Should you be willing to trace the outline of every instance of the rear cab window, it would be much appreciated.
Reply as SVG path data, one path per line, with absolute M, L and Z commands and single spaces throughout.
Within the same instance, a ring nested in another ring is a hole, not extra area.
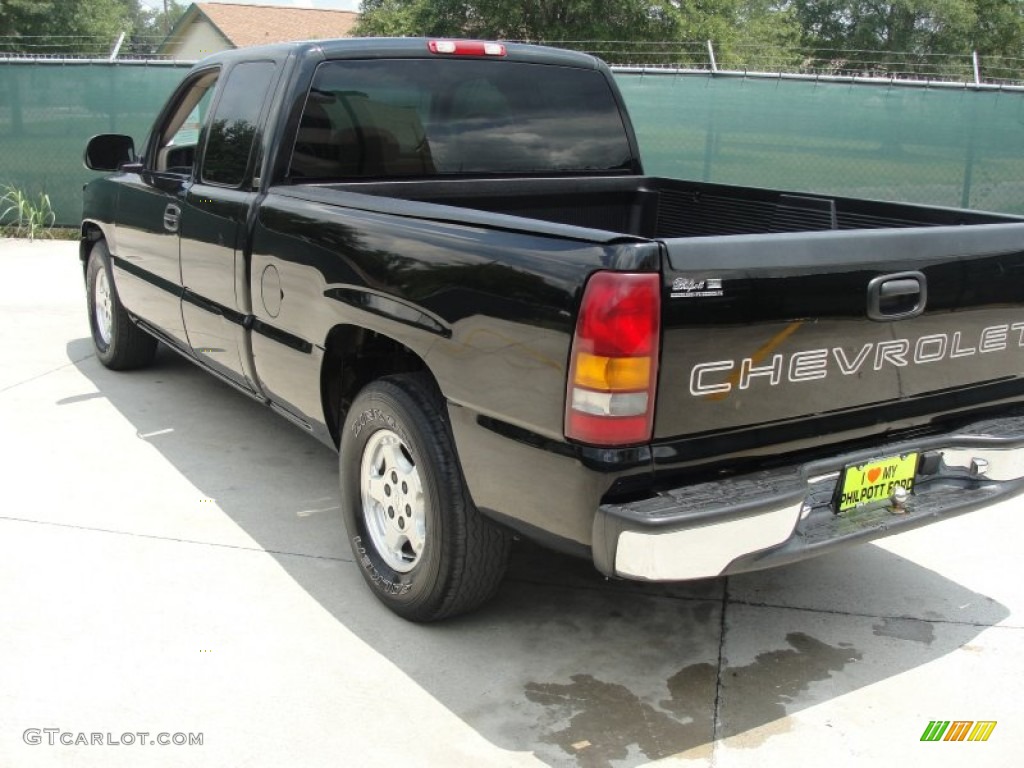
M 632 159 L 628 136 L 614 94 L 601 71 L 562 66 L 505 61 L 432 59 L 332 60 L 318 66 L 301 118 L 288 172 L 293 181 L 397 178 L 430 175 L 573 174 L 629 171 Z

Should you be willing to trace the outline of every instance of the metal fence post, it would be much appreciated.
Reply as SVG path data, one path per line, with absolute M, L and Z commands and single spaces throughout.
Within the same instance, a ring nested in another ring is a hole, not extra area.
M 109 55 L 108 61 L 112 63 L 117 59 L 125 38 L 125 33 L 121 32 Z
M 713 160 L 716 153 L 718 141 L 716 126 L 716 107 L 717 95 L 714 86 L 714 80 L 708 75 L 707 86 L 710 90 L 709 97 L 709 108 L 704 151 L 702 181 L 711 182 Z
M 21 94 L 20 74 L 17 67 L 10 64 L 5 65 L 9 72 L 7 79 L 11 101 L 11 120 L 12 136 L 19 137 L 24 135 L 24 124 Z
M 963 183 L 960 208 L 970 208 L 970 199 L 973 180 L 973 167 L 975 163 L 978 103 L 970 110 L 970 124 L 964 163 Z M 976 96 L 980 96 L 980 93 L 976 92 Z

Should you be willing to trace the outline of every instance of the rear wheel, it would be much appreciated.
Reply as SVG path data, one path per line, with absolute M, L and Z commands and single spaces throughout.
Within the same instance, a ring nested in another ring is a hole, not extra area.
M 150 364 L 155 356 L 157 341 L 134 324 L 119 300 L 112 277 L 109 252 L 104 241 L 100 240 L 91 249 L 86 269 L 87 304 L 92 339 L 97 358 L 107 368 L 121 370 L 144 367 Z
M 470 499 L 456 458 L 444 404 L 426 377 L 415 375 L 392 376 L 369 384 L 355 399 L 343 426 L 340 460 L 342 510 L 351 546 L 361 573 L 375 595 L 397 614 L 412 621 L 432 621 L 471 611 L 493 596 L 503 576 L 508 555 L 509 535 L 479 513 Z

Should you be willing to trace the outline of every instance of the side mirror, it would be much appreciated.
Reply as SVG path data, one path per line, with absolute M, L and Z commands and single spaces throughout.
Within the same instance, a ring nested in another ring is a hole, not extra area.
M 83 159 L 84 165 L 90 170 L 111 172 L 119 170 L 122 165 L 135 162 L 136 158 L 133 139 L 129 136 L 114 134 L 103 134 L 92 137 L 87 144 Z

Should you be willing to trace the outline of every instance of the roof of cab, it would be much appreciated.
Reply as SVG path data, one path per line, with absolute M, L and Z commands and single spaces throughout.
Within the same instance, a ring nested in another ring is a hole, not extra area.
M 473 56 L 431 53 L 428 47 L 429 38 L 344 38 L 328 40 L 304 41 L 241 48 L 221 52 L 200 61 L 197 66 L 206 66 L 217 62 L 231 63 L 262 58 L 282 59 L 288 55 L 319 52 L 326 59 L 409 58 L 461 58 L 500 59 L 492 55 Z M 515 43 L 502 43 L 506 50 L 505 60 L 593 69 L 603 67 L 599 59 L 587 54 L 550 47 Z

